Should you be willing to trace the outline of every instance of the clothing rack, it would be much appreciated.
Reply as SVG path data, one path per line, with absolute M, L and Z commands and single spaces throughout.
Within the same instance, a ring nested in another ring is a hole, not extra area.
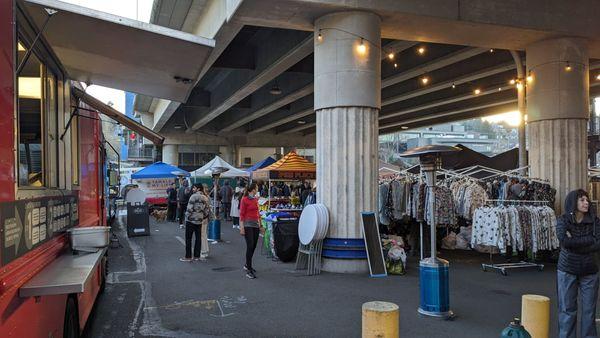
M 490 260 L 490 264 L 482 263 L 482 269 L 485 273 L 489 269 L 500 271 L 503 276 L 507 276 L 507 270 L 513 269 L 530 268 L 536 268 L 540 271 L 542 271 L 545 265 L 541 264 L 535 263 L 530 262 L 522 261 L 515 263 L 502 263 L 496 264 L 494 263 L 491 249 L 489 254 Z M 533 200 L 530 201 L 526 200 L 507 200 L 489 199 L 485 204 L 492 203 L 496 202 L 505 203 L 505 202 L 517 204 L 544 204 L 548 205 L 550 203 L 547 201 Z

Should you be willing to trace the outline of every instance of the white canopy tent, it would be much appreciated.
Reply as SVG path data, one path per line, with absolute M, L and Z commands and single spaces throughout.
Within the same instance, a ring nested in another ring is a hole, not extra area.
M 192 177 L 210 177 L 213 175 L 205 173 L 207 170 L 211 170 L 214 168 L 222 167 L 223 168 L 228 168 L 229 170 L 220 174 L 221 179 L 222 178 L 245 177 L 249 177 L 250 173 L 236 168 L 231 165 L 218 156 L 214 156 L 216 157 L 210 161 L 206 164 L 200 168 L 190 173 Z

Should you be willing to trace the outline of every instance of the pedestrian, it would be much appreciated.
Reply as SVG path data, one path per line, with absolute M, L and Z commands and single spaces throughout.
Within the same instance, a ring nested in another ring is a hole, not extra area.
M 180 187 L 177 194 L 178 212 L 178 219 L 180 228 L 183 228 L 184 221 L 187 208 L 188 202 L 193 191 L 190 189 L 188 181 L 185 179 L 183 179 Z
M 235 192 L 232 198 L 230 215 L 232 218 L 233 228 L 239 228 L 240 206 L 240 201 L 243 195 L 244 188 L 243 188 L 239 186 L 235 188 Z
M 257 187 L 256 183 L 251 183 L 246 189 L 240 203 L 240 234 L 245 237 L 246 245 L 246 262 L 243 269 L 246 271 L 246 277 L 252 279 L 256 278 L 256 271 L 252 265 L 252 258 L 258 242 L 259 232 L 261 231 L 260 222 L 260 218 L 258 208 Z
M 201 234 L 201 243 L 202 241 L 201 250 L 201 259 L 205 259 L 209 257 L 209 251 L 208 234 L 208 230 L 210 219 L 206 218 L 202 223 Z M 211 202 L 207 192 L 208 190 L 205 185 L 199 185 L 199 191 L 207 198 L 209 207 L 212 215 L 215 216 L 213 211 Z
M 229 181 L 225 181 L 223 186 L 220 191 L 221 202 L 223 215 L 224 220 L 230 220 L 230 211 L 232 203 L 233 191 L 233 190 L 230 185 Z
M 186 214 L 185 248 L 185 257 L 180 258 L 180 261 L 187 262 L 204 260 L 206 259 L 201 257 L 201 248 L 202 244 L 201 235 L 202 227 L 212 216 L 212 212 L 210 207 L 210 203 L 207 196 L 203 192 L 202 186 L 198 184 L 195 184 L 192 189 L 193 193 L 188 202 L 185 214 Z M 193 252 L 193 259 L 192 256 L 192 237 L 195 237 Z
M 582 306 L 579 314 L 581 323 L 580 333 L 581 337 L 597 337 L 595 317 L 599 283 L 598 268 L 595 259 L 595 255 L 600 249 L 600 224 L 594 211 L 590 209 L 589 194 L 585 191 L 581 189 L 572 191 L 566 196 L 564 213 L 557 219 L 557 233 L 560 244 L 560 251 L 557 269 L 559 338 L 575 338 L 578 306 Z M 579 295 L 581 304 L 577 304 Z
M 174 183 L 173 182 L 167 190 L 167 200 L 168 204 L 167 215 L 167 220 L 173 223 L 176 219 L 177 209 L 177 193 L 176 184 Z

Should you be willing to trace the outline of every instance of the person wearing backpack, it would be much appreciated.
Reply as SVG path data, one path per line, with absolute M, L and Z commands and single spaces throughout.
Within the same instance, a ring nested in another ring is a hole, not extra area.
M 192 191 L 187 180 L 184 178 L 182 184 L 177 193 L 178 213 L 179 224 L 180 228 L 184 228 L 183 227 L 185 216 L 185 212 L 187 208 L 189 200 L 192 194 Z
M 576 338 L 578 306 L 582 307 L 579 315 L 581 323 L 580 332 L 580 337 L 597 337 L 596 324 L 596 306 L 598 294 L 599 282 L 598 268 L 596 260 L 597 255 L 600 250 L 600 222 L 596 216 L 594 210 L 590 208 L 589 194 L 581 189 L 572 191 L 566 196 L 564 213 L 557 219 L 557 235 L 560 245 L 560 250 L 557 268 L 558 314 L 559 338 Z M 578 295 L 580 300 L 578 305 Z
M 201 237 L 202 227 L 207 225 L 209 220 L 213 217 L 212 210 L 209 199 L 204 193 L 202 185 L 196 184 L 193 188 L 193 194 L 189 199 L 185 213 L 186 217 L 185 246 L 185 257 L 180 258 L 180 261 L 184 262 L 199 261 L 203 261 L 207 259 L 201 256 L 202 242 Z M 193 258 L 192 255 L 192 238 L 195 237 L 195 241 L 193 249 Z

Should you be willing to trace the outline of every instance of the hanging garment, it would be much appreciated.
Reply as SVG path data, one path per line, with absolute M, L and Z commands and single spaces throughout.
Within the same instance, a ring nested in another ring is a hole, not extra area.
M 391 222 L 389 215 L 389 206 L 388 202 L 389 192 L 390 185 L 387 183 L 379 184 L 378 215 L 379 213 L 379 223 L 388 226 Z

